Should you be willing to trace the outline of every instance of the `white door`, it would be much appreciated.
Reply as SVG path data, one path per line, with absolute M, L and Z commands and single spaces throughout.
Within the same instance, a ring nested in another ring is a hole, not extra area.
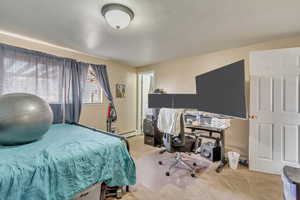
M 250 120 L 249 152 L 250 170 L 253 170 L 270 173 L 279 173 L 284 165 L 299 167 L 299 138 L 300 117 L 299 94 L 300 60 L 300 48 L 291 48 L 289 49 L 281 49 L 275 50 L 254 52 L 250 53 L 250 115 L 255 117 Z

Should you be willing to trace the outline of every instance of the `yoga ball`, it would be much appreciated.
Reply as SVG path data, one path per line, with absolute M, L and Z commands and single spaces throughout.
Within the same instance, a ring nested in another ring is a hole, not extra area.
M 28 94 L 18 93 L 12 94 L 0 95 L 0 145 L 15 145 L 27 143 L 40 139 L 47 132 L 51 125 L 53 121 L 53 114 L 49 104 L 40 98 L 34 95 Z

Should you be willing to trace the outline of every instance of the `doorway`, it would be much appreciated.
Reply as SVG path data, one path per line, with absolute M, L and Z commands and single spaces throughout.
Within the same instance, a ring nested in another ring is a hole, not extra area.
M 145 119 L 147 115 L 151 114 L 152 111 L 153 110 L 148 108 L 148 94 L 154 91 L 155 85 L 154 77 L 154 72 L 142 72 L 138 74 L 138 108 L 137 129 L 139 133 L 142 133 L 143 127 L 143 119 Z

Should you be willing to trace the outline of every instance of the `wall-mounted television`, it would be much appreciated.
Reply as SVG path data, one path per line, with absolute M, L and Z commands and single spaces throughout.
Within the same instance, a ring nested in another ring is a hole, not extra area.
M 217 69 L 203 74 L 196 77 L 196 94 L 149 94 L 148 98 L 149 108 L 172 108 L 197 109 L 197 110 L 214 114 L 228 116 L 226 117 L 247 118 L 245 94 L 245 81 L 244 60 L 239 61 Z
M 244 60 L 239 61 L 217 69 L 198 76 L 196 76 L 196 91 L 199 98 L 199 105 L 198 110 L 207 112 L 212 113 L 235 117 L 242 118 L 247 118 L 246 104 L 245 97 L 245 73 Z

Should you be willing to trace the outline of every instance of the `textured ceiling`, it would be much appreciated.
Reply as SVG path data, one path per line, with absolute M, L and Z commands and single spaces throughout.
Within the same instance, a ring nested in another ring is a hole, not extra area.
M 300 33 L 300 0 L 294 0 L 118 0 L 103 0 L 99 1 L 95 0 L 0 0 L 0 30 L 4 30 L 87 53 L 94 56 L 118 60 L 134 66 L 141 66 L 156 63 L 178 57 L 201 54 L 218 50 L 235 47 L 292 35 Z M 129 27 L 121 31 L 114 30 L 107 25 L 99 11 L 102 5 L 115 2 L 123 4 L 131 8 L 135 13 L 135 17 Z

